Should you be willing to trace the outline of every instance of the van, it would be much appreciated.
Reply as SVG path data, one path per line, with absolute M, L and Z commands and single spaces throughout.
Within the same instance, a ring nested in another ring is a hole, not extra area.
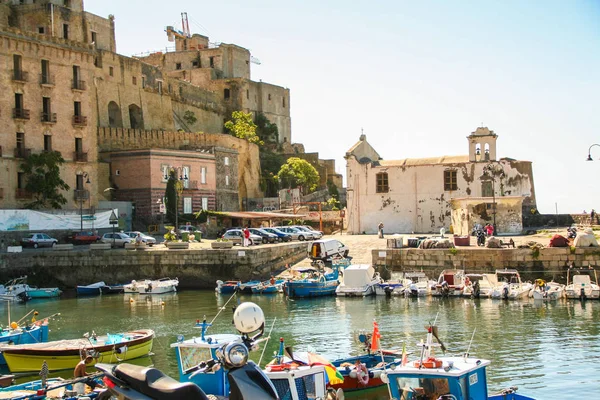
M 348 247 L 339 241 L 332 239 L 326 240 L 319 240 L 315 241 L 309 245 L 308 252 L 308 257 L 312 260 L 325 260 L 330 259 L 335 256 L 344 257 L 348 255 L 349 251 Z

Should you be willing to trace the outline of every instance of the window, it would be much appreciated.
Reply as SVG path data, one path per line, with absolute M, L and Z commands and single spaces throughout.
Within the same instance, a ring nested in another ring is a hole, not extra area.
M 144 88 L 146 87 L 146 77 L 144 76 L 142 76 L 142 84 L 141 82 L 142 88 Z
M 23 80 L 24 76 L 22 75 L 24 75 L 22 71 L 22 59 L 21 55 L 14 54 L 13 57 L 13 63 L 14 73 L 13 75 L 15 80 Z
M 206 167 L 201 167 L 201 184 L 206 184 Z
M 45 28 L 41 26 L 39 27 L 38 28 L 38 33 L 41 34 L 45 34 Z
M 492 182 L 490 181 L 483 181 L 482 184 L 482 197 L 492 197 L 493 195 L 493 189 Z
M 26 184 L 25 177 L 25 173 L 23 172 L 18 172 L 17 175 L 17 188 L 20 189 L 25 189 Z
M 133 85 L 137 85 L 137 79 L 134 75 L 132 78 L 132 83 Z
M 203 197 L 202 200 L 202 210 L 208 210 L 208 199 L 207 197 Z
M 227 174 L 225 177 L 225 185 L 228 186 L 229 186 L 229 177 Z
M 386 173 L 378 173 L 376 176 L 376 192 L 379 193 L 386 193 L 389 191 L 388 174 Z
M 199 61 L 193 61 L 192 64 L 193 67 L 199 67 Z
M 181 70 L 182 68 L 182 63 L 176 63 L 175 68 L 177 70 Z
M 161 164 L 162 178 L 161 176 L 162 182 L 167 182 L 169 178 L 169 166 L 165 164 Z
M 183 174 L 183 187 L 187 189 L 189 188 L 190 184 L 190 167 L 188 166 L 183 166 L 182 170 Z
M 71 0 L 64 0 L 64 5 L 66 8 L 70 8 L 71 6 Z
M 270 102 L 271 98 L 271 94 L 268 94 L 268 99 Z
M 52 150 L 52 136 L 50 135 L 44 135 L 44 151 L 47 152 L 51 152 Z
M 445 171 L 444 172 L 444 190 L 447 191 L 452 191 L 457 190 L 457 170 L 447 170 Z
M 91 40 L 92 44 L 96 44 L 97 39 L 97 35 L 96 32 L 92 31 L 91 32 Z
M 15 93 L 15 108 L 18 110 L 22 110 L 23 108 L 23 94 L 19 93 Z
M 172 86 L 169 82 L 168 87 L 168 93 L 171 94 L 172 92 Z
M 63 38 L 65 39 L 69 39 L 69 25 L 67 24 L 63 24 Z
M 285 96 L 284 98 L 283 96 L 282 101 L 282 105 L 284 109 L 286 106 Z
M 226 100 L 230 98 L 230 89 L 226 88 L 224 90 L 224 99 Z
M 76 65 L 74 65 L 72 69 L 73 81 L 73 86 L 71 86 L 75 89 L 82 89 L 82 83 L 80 79 L 81 75 L 80 71 L 80 67 Z
M 76 190 L 83 190 L 83 182 L 84 184 L 83 178 L 83 174 L 80 174 L 76 175 Z
M 111 65 L 109 68 L 109 74 L 110 76 L 114 76 L 114 69 Z
M 17 149 L 23 149 L 25 148 L 24 137 L 24 133 L 22 132 L 17 132 L 16 135 L 16 143 Z
M 159 94 L 162 94 L 162 81 L 157 81 L 157 89 Z
M 215 67 L 214 60 L 214 56 L 210 56 L 212 57 L 209 57 L 209 60 L 210 68 L 214 68 Z
M 82 138 L 75 138 L 75 152 L 79 153 L 83 153 L 82 140 Z
M 229 164 L 229 157 L 224 157 L 223 161 L 224 163 L 224 165 L 228 166 Z
M 193 212 L 192 209 L 192 198 L 190 197 L 184 197 L 183 200 L 183 213 L 186 214 L 190 214 Z
M 52 115 L 51 108 L 51 99 L 48 97 L 43 97 L 42 100 L 43 100 L 42 109 L 42 122 L 55 122 L 55 120 Z
M 81 116 L 81 102 L 77 101 L 75 101 L 74 104 L 74 116 Z
M 249 90 L 246 90 L 246 98 L 249 99 Z
M 50 83 L 50 65 L 48 60 L 41 60 L 41 82 L 42 84 L 46 84 Z

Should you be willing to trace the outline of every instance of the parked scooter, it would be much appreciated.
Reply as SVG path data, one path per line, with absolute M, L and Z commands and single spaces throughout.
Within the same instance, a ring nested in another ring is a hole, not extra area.
M 235 310 L 233 322 L 242 335 L 240 341 L 231 342 L 225 345 L 217 351 L 218 360 L 210 360 L 199 364 L 195 373 L 201 373 L 209 371 L 216 371 L 221 368 L 227 369 L 230 389 L 228 400 L 251 400 L 255 399 L 278 400 L 279 398 L 275 388 L 270 380 L 254 362 L 248 360 L 249 350 L 254 350 L 264 332 L 264 315 L 261 309 L 252 303 L 244 303 Z M 157 369 L 126 364 L 113 365 L 109 364 L 97 364 L 96 368 L 105 373 L 104 381 L 110 394 L 103 399 L 109 399 L 111 395 L 121 400 L 132 400 L 179 399 L 202 400 L 216 399 L 215 395 L 207 396 L 203 390 L 195 384 L 190 382 L 182 383 L 167 376 Z M 259 331 L 255 336 L 250 338 L 249 334 Z
M 570 239 L 575 239 L 577 235 L 577 231 L 576 227 L 571 227 L 567 228 L 567 238 Z
M 479 229 L 476 231 L 477 241 L 477 245 L 480 246 L 485 246 L 486 236 L 486 234 L 483 229 Z

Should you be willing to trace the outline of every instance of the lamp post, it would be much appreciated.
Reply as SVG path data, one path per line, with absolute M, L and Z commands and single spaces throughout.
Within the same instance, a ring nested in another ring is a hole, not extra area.
M 588 157 L 586 161 L 593 161 L 592 157 L 591 156 L 591 151 L 592 147 L 597 146 L 599 146 L 600 148 L 600 144 L 592 144 L 589 148 L 588 153 Z
M 179 196 L 183 189 L 184 182 L 188 180 L 184 167 L 175 167 L 169 166 L 165 174 L 164 178 L 168 181 L 172 179 L 176 180 L 175 185 L 175 234 L 178 239 L 178 206 Z
M 83 205 L 85 194 L 85 190 L 83 189 L 83 185 L 84 183 L 90 184 L 89 174 L 87 172 L 83 172 L 82 176 L 82 189 L 78 189 L 80 190 L 79 202 L 80 200 L 80 231 L 83 231 Z M 83 179 L 86 179 L 85 183 L 84 181 L 83 183 Z
M 501 181 L 505 176 L 504 168 L 498 161 L 487 164 L 483 169 L 483 175 L 486 180 L 491 179 L 492 183 L 493 210 L 493 224 L 494 234 L 497 235 L 496 215 L 497 211 L 496 199 L 495 192 L 495 183 L 496 177 L 499 177 Z M 503 195 L 503 193 L 500 194 Z

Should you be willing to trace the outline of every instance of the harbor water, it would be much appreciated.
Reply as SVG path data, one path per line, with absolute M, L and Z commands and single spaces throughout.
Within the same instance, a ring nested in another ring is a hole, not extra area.
M 518 386 L 521 393 L 540 399 L 565 399 L 600 398 L 600 302 L 564 300 L 544 303 L 530 299 L 519 301 L 424 298 L 415 299 L 372 297 L 363 299 L 330 297 L 304 300 L 289 300 L 280 294 L 268 296 L 239 295 L 230 301 L 208 333 L 234 333 L 231 307 L 239 301 L 252 301 L 260 305 L 265 313 L 267 330 L 275 323 L 262 365 L 271 359 L 281 337 L 296 350 L 315 351 L 331 359 L 360 354 L 362 346 L 355 338 L 360 331 L 371 332 L 374 319 L 379 323 L 382 348 L 401 350 L 405 342 L 412 361 L 420 353 L 416 345 L 426 335 L 425 326 L 437 319 L 441 339 L 448 349 L 446 354 L 459 355 L 466 351 L 474 331 L 470 354 L 476 357 L 490 359 L 493 363 L 488 369 L 490 393 L 511 386 Z M 179 335 L 189 338 L 201 332 L 193 327 L 196 320 L 206 317 L 209 322 L 230 298 L 210 291 L 186 291 L 175 294 L 149 296 L 137 295 L 116 295 L 31 302 L 11 305 L 12 320 L 16 321 L 32 309 L 38 310 L 40 317 L 56 313 L 62 314 L 50 324 L 50 340 L 82 337 L 85 332 L 104 334 L 144 328 L 155 329 L 156 335 L 152 356 L 136 361 L 143 365 L 152 365 L 177 379 L 177 362 L 171 345 Z M 372 392 L 346 396 L 359 399 L 388 399 L 386 388 Z M 7 309 L 5 305 L 0 315 L 3 326 L 8 320 Z M 252 353 L 251 359 L 258 361 L 261 351 Z M 58 376 L 71 377 L 72 371 L 64 371 Z

